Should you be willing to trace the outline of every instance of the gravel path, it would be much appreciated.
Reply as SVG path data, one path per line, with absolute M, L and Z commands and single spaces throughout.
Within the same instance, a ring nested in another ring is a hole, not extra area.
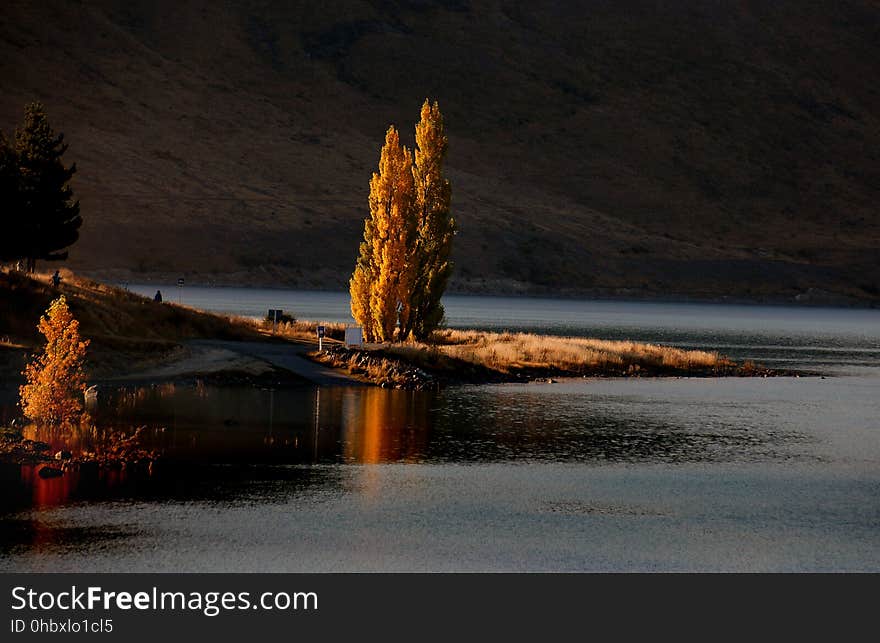
M 303 342 L 274 343 L 266 342 L 240 341 L 196 340 L 189 343 L 190 346 L 211 350 L 223 350 L 238 356 L 254 358 L 291 372 L 319 386 L 359 386 L 363 383 L 345 374 L 306 359 L 305 354 L 317 348 L 315 344 Z

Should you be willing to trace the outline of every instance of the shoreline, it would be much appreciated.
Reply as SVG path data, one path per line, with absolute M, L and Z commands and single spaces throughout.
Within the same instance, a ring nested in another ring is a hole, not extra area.
M 325 353 L 317 353 L 316 322 L 298 321 L 278 323 L 274 329 L 261 320 L 225 315 L 168 302 L 160 303 L 118 287 L 92 282 L 67 272 L 59 289 L 47 284 L 48 275 L 1 274 L 2 282 L 7 282 L 6 303 L 19 312 L 8 320 L 13 331 L 0 347 L 0 385 L 16 386 L 28 354 L 40 346 L 32 325 L 54 296 L 65 294 L 81 324 L 83 336 L 92 340 L 89 355 L 90 383 L 128 385 L 198 379 L 229 383 L 253 383 L 280 386 L 310 383 L 320 385 L 372 385 L 413 390 L 437 389 L 447 385 L 542 381 L 565 377 L 757 377 L 813 375 L 788 369 L 770 369 L 747 361 L 740 364 L 718 353 L 630 341 L 488 331 L 442 329 L 435 332 L 428 344 L 402 343 L 347 348 L 342 344 L 344 324 L 326 324 Z
M 791 295 L 771 294 L 758 298 L 723 294 L 656 293 L 627 288 L 595 290 L 572 290 L 546 289 L 526 287 L 490 288 L 457 286 L 448 288 L 445 294 L 460 297 L 481 297 L 558 300 L 564 301 L 712 305 L 762 306 L 773 307 L 875 310 L 880 309 L 880 301 L 853 297 L 847 295 L 813 289 Z M 268 284 L 258 281 L 222 280 L 202 280 L 194 279 L 185 286 L 198 289 L 235 288 L 275 291 L 292 291 L 338 293 L 348 292 L 342 286 L 335 288 L 306 283 L 291 283 L 279 286 L 275 283 Z M 163 275 L 153 278 L 122 279 L 97 272 L 82 272 L 83 276 L 117 287 L 148 286 L 173 292 L 177 276 Z
M 366 383 L 381 387 L 408 390 L 438 390 L 447 386 L 516 383 L 553 383 L 558 379 L 631 378 L 654 378 L 793 377 L 822 376 L 822 374 L 792 369 L 774 369 L 748 361 L 740 363 L 718 354 L 699 351 L 688 351 L 655 345 L 538 335 L 549 347 L 559 343 L 566 350 L 576 343 L 621 349 L 621 354 L 584 355 L 580 362 L 576 359 L 554 363 L 541 363 L 530 359 L 526 348 L 507 358 L 497 356 L 505 343 L 528 342 L 533 336 L 523 334 L 500 334 L 481 331 L 447 331 L 447 337 L 463 336 L 472 343 L 419 345 L 407 344 L 378 345 L 362 348 L 350 347 L 334 342 L 321 353 L 314 351 L 307 355 L 313 360 L 344 372 Z M 680 359 L 693 360 L 681 364 Z M 626 349 L 631 349 L 632 353 L 622 353 Z
M 476 360 L 448 358 L 437 352 L 444 344 L 416 346 L 407 343 L 350 347 L 329 336 L 325 340 L 324 352 L 318 352 L 317 343 L 303 338 L 303 330 L 297 330 L 297 336 L 268 336 L 247 342 L 199 340 L 181 343 L 178 350 L 171 351 L 158 360 L 139 368 L 120 370 L 116 367 L 109 370 L 106 364 L 94 363 L 95 375 L 87 381 L 100 387 L 137 387 L 170 383 L 187 384 L 198 382 L 220 386 L 246 385 L 279 389 L 317 385 L 307 377 L 265 356 L 256 355 L 246 347 L 263 345 L 282 355 L 298 356 L 319 368 L 330 369 L 339 375 L 340 381 L 331 385 L 365 385 L 406 390 L 438 390 L 448 386 L 517 383 L 552 383 L 559 379 L 585 379 L 775 377 L 820 377 L 828 374 L 794 369 L 777 369 L 750 362 L 739 363 L 718 354 L 717 363 L 704 365 L 667 365 L 635 360 L 629 363 L 581 364 L 566 365 L 513 363 L 500 367 Z M 0 386 L 11 391 L 24 381 L 12 372 L 0 373 Z M 568 340 L 589 342 L 594 340 L 547 335 L 538 337 L 549 343 Z M 649 349 L 678 351 L 672 348 L 649 344 L 640 344 Z M 482 336 L 490 333 L 483 331 L 451 331 Z M 702 351 L 680 351 L 685 354 Z

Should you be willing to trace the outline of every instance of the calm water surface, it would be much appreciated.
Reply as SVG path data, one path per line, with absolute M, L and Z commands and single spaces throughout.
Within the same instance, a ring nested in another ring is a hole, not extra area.
M 149 571 L 528 570 L 880 570 L 880 313 L 876 311 L 449 297 L 448 324 L 638 339 L 714 348 L 735 356 L 823 371 L 827 378 L 578 380 L 559 383 L 451 388 L 438 393 L 412 393 L 369 388 L 321 389 L 307 386 L 282 390 L 178 384 L 102 391 L 97 415 L 102 426 L 146 426 L 146 442 L 178 463 L 173 469 L 144 478 L 115 472 L 41 480 L 29 469 L 6 471 L 0 528 L 0 571 Z M 347 302 L 337 293 L 183 288 L 183 302 L 239 314 L 263 314 L 263 308 L 282 307 L 305 319 L 345 320 Z

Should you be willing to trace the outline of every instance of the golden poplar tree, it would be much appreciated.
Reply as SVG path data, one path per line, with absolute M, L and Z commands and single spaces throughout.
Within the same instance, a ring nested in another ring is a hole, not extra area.
M 363 328 L 366 341 L 393 341 L 400 313 L 404 314 L 409 305 L 401 300 L 401 293 L 408 291 L 411 274 L 407 267 L 414 235 L 412 154 L 400 142 L 397 130 L 391 125 L 386 134 L 385 144 L 380 153 L 379 172 L 372 175 L 369 198 L 370 216 L 365 223 L 364 240 L 361 244 L 359 257 L 350 285 L 352 315 Z
M 456 225 L 450 213 L 451 185 L 442 172 L 448 143 L 439 106 L 426 100 L 421 111 L 421 118 L 416 127 L 416 148 L 414 157 L 406 147 L 401 145 L 396 128 L 390 126 L 380 155 L 379 172 L 373 174 L 370 184 L 370 217 L 365 221 L 364 238 L 350 286 L 352 316 L 362 327 L 366 341 L 391 341 L 413 337 L 422 341 L 439 325 L 444 313 L 441 302 L 452 268 L 450 256 Z
M 82 413 L 82 401 L 86 383 L 84 368 L 85 354 L 89 341 L 80 339 L 78 322 L 72 315 L 63 296 L 52 302 L 36 328 L 47 338 L 44 352 L 26 366 L 24 373 L 27 383 L 20 387 L 20 405 L 26 417 L 43 424 L 60 425 L 76 419 Z
M 372 245 L 371 236 L 369 232 L 370 220 L 367 220 L 364 233 L 365 239 L 360 246 L 360 254 L 352 278 L 350 279 L 351 311 L 352 316 L 362 328 L 364 341 L 373 342 L 373 324 L 370 306 L 370 299 L 375 271 L 374 264 L 372 260 Z
M 405 337 L 411 334 L 418 340 L 425 340 L 442 320 L 444 313 L 441 298 L 446 288 L 452 269 L 450 258 L 453 239 L 456 232 L 456 223 L 450 212 L 451 186 L 443 173 L 443 165 L 448 146 L 442 114 L 436 101 L 432 106 L 426 98 L 422 107 L 420 120 L 415 127 L 416 138 L 415 161 L 412 168 L 415 192 L 415 211 L 417 219 L 417 231 L 411 264 L 414 276 L 411 299 L 412 312 L 404 330 Z
M 373 341 L 373 321 L 370 304 L 370 300 L 374 279 L 377 269 L 373 256 L 373 244 L 374 224 L 372 214 L 375 210 L 371 193 L 370 202 L 371 217 L 365 220 L 364 238 L 359 247 L 359 254 L 354 272 L 350 280 L 351 310 L 352 317 L 362 326 L 364 341 Z

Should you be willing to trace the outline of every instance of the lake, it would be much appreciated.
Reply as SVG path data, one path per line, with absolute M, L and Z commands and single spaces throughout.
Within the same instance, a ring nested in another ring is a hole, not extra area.
M 735 357 L 824 373 L 825 377 L 692 379 L 584 379 L 557 383 L 453 387 L 433 393 L 393 391 L 369 387 L 324 389 L 306 386 L 275 390 L 174 383 L 103 391 L 96 412 L 101 426 L 145 427 L 145 442 L 179 464 L 150 478 L 116 472 L 41 480 L 29 469 L 6 473 L 0 536 L 1 571 L 683 571 L 880 570 L 880 311 L 866 310 L 505 298 L 461 296 L 445 298 L 448 325 L 633 339 L 718 350 Z M 262 316 L 268 308 L 283 308 L 301 319 L 348 321 L 347 296 L 337 293 L 187 287 L 178 291 L 183 303 L 229 313 Z M 152 296 L 156 286 L 130 287 Z M 176 299 L 177 287 L 167 287 L 165 299 Z

